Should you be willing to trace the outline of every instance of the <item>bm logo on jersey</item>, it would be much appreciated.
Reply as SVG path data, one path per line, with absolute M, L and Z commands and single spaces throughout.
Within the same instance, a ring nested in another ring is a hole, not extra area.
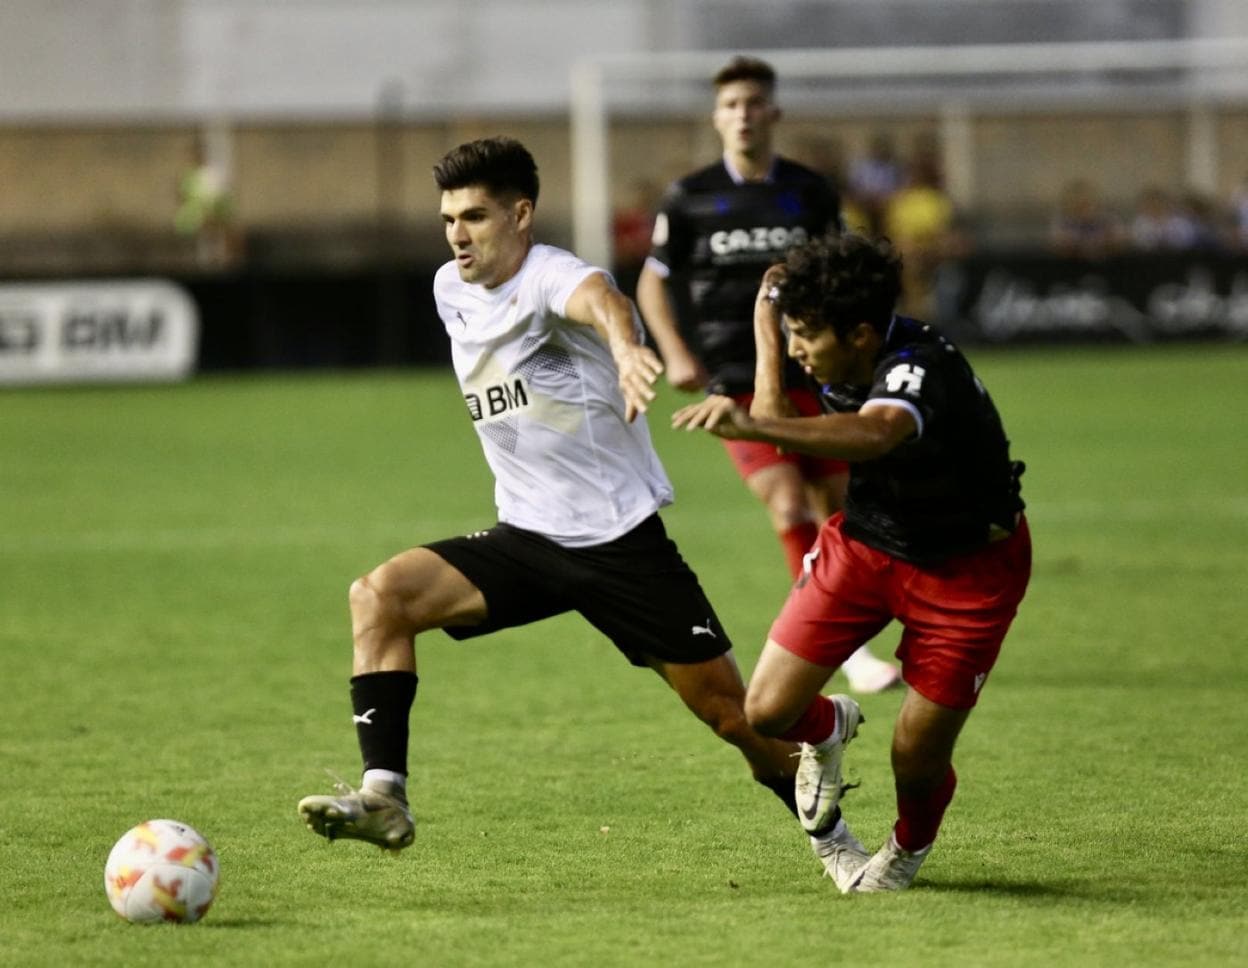
M 482 392 L 466 392 L 464 396 L 473 422 L 498 419 L 528 408 L 529 404 L 529 394 L 523 377 L 515 377 L 514 379 L 485 387 Z

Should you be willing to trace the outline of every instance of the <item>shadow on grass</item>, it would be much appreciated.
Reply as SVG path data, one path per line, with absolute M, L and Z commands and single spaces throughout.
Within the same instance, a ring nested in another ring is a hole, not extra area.
M 1135 903 L 1143 894 L 1130 888 L 1091 885 L 1077 881 L 1014 881 L 984 878 L 979 879 L 945 880 L 934 882 L 920 882 L 915 886 L 942 893 L 959 893 L 989 896 L 993 895 L 1019 899 L 1039 899 L 1052 900 L 1071 899 L 1086 900 L 1094 898 L 1098 901 Z
M 285 927 L 290 927 L 288 922 L 267 918 L 232 917 L 230 918 L 206 919 L 196 926 L 199 929 L 223 929 L 228 930 Z

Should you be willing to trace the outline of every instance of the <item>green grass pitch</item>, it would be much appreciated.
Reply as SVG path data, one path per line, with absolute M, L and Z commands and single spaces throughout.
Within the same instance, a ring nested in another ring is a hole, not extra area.
M 353 780 L 359 771 L 347 692 L 349 580 L 399 549 L 493 523 L 491 485 L 455 385 L 446 372 L 203 378 L 184 386 L 0 391 L 0 644 L 4 682 L 0 737 L 0 962 L 9 965 L 837 965 L 1224 965 L 1248 963 L 1248 674 L 1248 352 L 1241 346 L 972 352 L 1029 470 L 1024 480 L 1036 550 L 1032 589 L 958 750 L 960 786 L 935 850 L 907 894 L 840 898 L 781 808 L 651 674 L 631 669 L 589 626 L 571 616 L 462 645 L 434 632 L 417 643 L 422 683 L 413 717 L 412 780 L 418 842 L 398 858 L 352 842 L 328 845 L 302 828 L 294 809 L 300 795 L 328 790 L 327 768 Z M 665 390 L 652 411 L 651 428 L 678 491 L 665 519 L 717 605 L 747 675 L 787 586 L 779 547 L 712 438 L 667 429 L 678 396 Z M 223 873 L 217 905 L 197 926 L 130 927 L 111 913 L 101 883 L 110 844 L 134 822 L 168 816 L 196 825 L 217 846 Z M 886 749 L 899 694 L 864 699 L 868 720 L 846 763 L 862 784 L 844 804 L 857 833 L 874 848 L 894 816 Z M 894 629 L 876 644 L 891 653 Z

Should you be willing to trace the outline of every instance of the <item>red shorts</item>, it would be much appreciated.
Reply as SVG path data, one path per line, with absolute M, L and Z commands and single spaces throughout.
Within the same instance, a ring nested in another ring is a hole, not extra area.
M 724 440 L 722 442 L 743 481 L 761 469 L 778 464 L 790 464 L 798 466 L 804 479 L 815 480 L 846 473 L 849 465 L 843 461 L 791 452 L 781 452 L 775 445 L 756 441 Z M 816 394 L 806 389 L 791 389 L 785 392 L 801 416 L 817 416 L 823 412 Z M 747 409 L 753 397 L 752 393 L 734 395 L 731 399 Z
M 843 516 L 839 513 L 826 522 L 806 562 L 806 568 L 772 626 L 769 637 L 794 654 L 820 666 L 838 667 L 859 647 L 879 633 L 895 617 L 904 628 L 896 654 L 901 661 L 904 680 L 922 696 L 941 705 L 961 709 L 973 708 L 1027 587 L 1031 566 L 1031 541 L 1025 517 L 1011 536 L 933 567 L 923 568 L 900 560 L 844 535 L 841 526 Z

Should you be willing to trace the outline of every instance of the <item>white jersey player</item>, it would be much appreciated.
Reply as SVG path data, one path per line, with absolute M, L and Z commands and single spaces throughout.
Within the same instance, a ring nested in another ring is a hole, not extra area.
M 602 272 L 563 249 L 533 244 L 516 274 L 494 289 L 461 280 L 456 261 L 445 263 L 433 281 L 436 305 L 451 341 L 453 364 L 487 460 L 493 472 L 499 521 L 539 533 L 568 548 L 596 545 L 618 538 L 673 500 L 671 486 L 653 448 L 644 418 L 629 423 L 610 348 L 596 331 L 565 316 L 569 300 L 587 279 Z M 634 340 L 640 341 L 639 324 L 634 325 Z
M 672 500 L 672 489 L 652 446 L 643 415 L 663 365 L 641 339 L 636 310 L 606 274 L 566 251 L 532 242 L 532 221 L 538 190 L 537 168 L 527 150 L 513 139 L 495 138 L 460 145 L 434 168 L 446 237 L 455 258 L 438 272 L 434 285 L 437 308 L 452 342 L 454 366 L 496 484 L 498 520 L 491 528 L 405 550 L 354 582 L 350 590 L 354 645 L 351 696 L 364 769 L 362 789 L 343 788 L 337 795 L 304 797 L 298 808 L 309 828 L 330 839 L 354 838 L 396 851 L 413 843 L 414 825 L 406 793 L 409 713 L 416 693 L 415 635 L 434 628 L 461 640 L 577 610 L 635 665 L 654 668 L 703 722 L 744 754 L 756 780 L 773 790 L 794 814 L 795 745 L 759 736 L 745 721 L 743 684 L 726 635 L 694 574 L 666 534 L 657 510 Z

